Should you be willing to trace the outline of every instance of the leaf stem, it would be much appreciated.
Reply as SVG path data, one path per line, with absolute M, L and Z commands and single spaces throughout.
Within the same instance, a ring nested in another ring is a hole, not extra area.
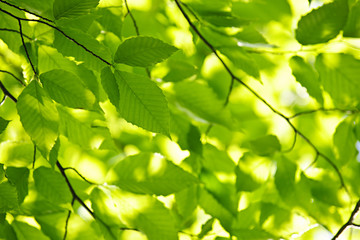
M 34 66 L 31 59 L 25 43 L 23 35 L 21 20 L 20 19 L 16 19 L 18 20 L 19 27 L 19 31 L 21 38 L 22 44 L 24 48 L 27 58 L 31 66 L 36 78 L 38 77 L 36 76 L 38 76 Z
M 86 182 L 92 185 L 97 185 L 97 184 L 88 180 L 81 174 L 80 174 L 78 170 L 72 167 L 67 167 L 63 169 L 66 170 L 71 170 L 75 172 L 76 172 L 76 174 Z

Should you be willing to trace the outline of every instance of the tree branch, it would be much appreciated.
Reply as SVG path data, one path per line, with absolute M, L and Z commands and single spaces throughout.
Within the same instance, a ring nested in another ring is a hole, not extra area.
M 348 220 L 338 231 L 334 236 L 332 239 L 332 240 L 336 240 L 345 230 L 347 227 L 352 225 L 355 226 L 359 226 L 358 224 L 354 224 L 353 222 L 355 215 L 359 212 L 360 208 L 360 199 L 356 204 Z
M 332 160 L 318 150 L 316 146 L 300 131 L 296 128 L 294 124 L 292 123 L 290 118 L 286 116 L 275 108 L 261 96 L 253 89 L 243 81 L 235 75 L 229 67 L 220 56 L 218 52 L 214 46 L 207 40 L 193 23 L 181 5 L 180 0 L 174 0 L 178 8 L 190 26 L 193 30 L 198 36 L 210 49 L 215 55 L 221 63 L 227 72 L 231 77 L 233 79 L 240 83 L 243 86 L 250 92 L 259 100 L 265 104 L 270 110 L 285 120 L 292 129 L 297 134 L 305 140 L 314 150 L 316 154 L 324 158 L 331 166 L 337 174 L 340 180 L 341 186 L 346 190 L 347 190 L 341 173 L 337 166 L 336 166 Z
M 0 88 L 3 92 L 5 96 L 7 96 L 16 103 L 17 103 L 17 99 L 8 91 L 1 81 L 0 82 Z
M 8 71 L 4 70 L 0 70 L 0 72 L 5 73 L 10 75 L 18 81 L 21 85 L 26 86 L 25 83 L 22 83 L 24 82 L 12 73 Z
M 62 34 L 64 36 L 89 53 L 103 62 L 108 65 L 111 66 L 112 64 L 104 59 L 87 48 L 82 44 L 77 41 L 65 33 L 64 31 L 57 27 L 49 23 L 42 20 L 35 19 L 31 19 L 23 18 L 17 16 L 5 10 L 0 8 L 0 11 L 20 21 L 20 20 L 23 21 L 36 22 L 41 23 L 50 27 L 56 30 Z
M 77 175 L 81 178 L 86 182 L 92 185 L 97 185 L 97 184 L 86 179 L 83 175 L 78 172 L 78 170 L 72 167 L 67 167 L 63 169 L 66 170 L 71 170 L 77 173 Z
M 349 109 L 331 108 L 328 109 L 324 108 L 318 108 L 320 109 L 306 110 L 308 111 L 299 112 L 287 118 L 291 119 L 304 115 L 319 112 L 334 112 L 334 111 L 347 113 L 348 114 L 359 113 L 360 111 L 360 110 L 356 109 Z
M 133 23 L 137 37 L 138 36 L 140 35 L 139 29 L 137 25 L 136 21 L 130 10 L 128 5 L 127 0 L 124 0 L 125 6 L 130 17 Z
M 22 44 L 24 48 L 25 52 L 29 62 L 36 77 L 37 77 L 37 73 L 30 57 L 29 53 L 25 44 L 24 38 L 23 35 L 21 20 L 17 18 L 19 26 L 19 30 L 21 38 Z
M 8 2 L 3 0 L 0 0 L 0 2 L 1 2 L 7 5 L 15 8 L 19 10 L 33 15 L 41 19 L 51 22 L 53 22 L 53 21 L 47 18 L 41 16 L 24 8 L 19 7 Z
M 17 33 L 19 34 L 20 32 L 18 30 L 5 28 L 0 28 L 0 31 L 5 31 Z M 30 40 L 31 40 L 33 39 L 25 34 L 23 34 L 24 37 Z

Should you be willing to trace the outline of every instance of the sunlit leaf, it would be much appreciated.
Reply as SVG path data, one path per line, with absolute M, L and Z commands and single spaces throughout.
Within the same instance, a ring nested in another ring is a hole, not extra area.
M 296 38 L 298 42 L 304 45 L 323 43 L 328 41 L 336 37 L 344 26 L 346 22 L 348 14 L 348 0 L 337 0 L 330 3 L 322 5 L 320 8 L 314 9 L 309 13 L 301 18 L 298 23 L 296 31 Z
M 88 13 L 89 10 L 97 6 L 99 2 L 99 0 L 55 0 L 54 3 L 53 8 L 53 12 L 55 19 L 65 18 L 69 18 L 79 16 Z
M 146 67 L 162 61 L 172 55 L 178 49 L 168 44 L 161 41 L 161 40 L 150 37 L 142 37 L 136 37 L 130 38 L 124 41 L 118 48 L 115 55 L 114 61 L 117 63 L 123 63 L 132 66 Z
M 24 222 L 17 221 L 13 221 L 11 224 L 11 225 L 14 229 L 18 240 L 38 239 L 41 240 L 49 240 L 49 238 L 45 235 L 38 229 Z
M 168 135 L 169 135 L 169 112 L 166 99 L 161 90 L 157 85 L 145 76 L 130 73 L 116 70 L 115 73 L 115 77 L 119 90 L 120 95 L 119 110 L 123 118 L 130 122 L 147 130 Z M 111 79 L 107 80 L 111 82 Z
M 160 202 L 151 196 L 145 195 L 137 195 L 123 191 L 113 186 L 109 186 L 107 187 L 100 187 L 94 188 L 108 193 L 111 197 L 118 207 L 116 212 L 125 224 L 130 227 L 134 227 L 145 233 L 149 240 L 173 240 L 177 239 L 177 231 L 175 227 L 175 221 L 171 215 L 169 210 Z
M 356 90 L 360 87 L 360 83 L 358 81 L 358 77 L 360 73 L 360 60 L 356 59 L 352 55 L 344 54 L 321 54 L 317 56 L 315 66 L 319 73 L 321 82 L 323 86 L 325 91 L 329 93 L 336 105 L 345 105 L 343 104 L 356 105 L 360 97 L 360 93 Z
M 164 158 L 148 153 L 142 153 L 134 156 L 130 156 L 116 164 L 113 170 L 115 172 L 110 176 L 111 182 L 126 190 L 137 193 L 143 193 L 161 195 L 168 195 L 177 192 L 198 182 L 195 177 L 180 168 Z
M 19 97 L 17 105 L 17 109 L 20 116 L 21 123 L 26 131 L 30 136 L 37 146 L 43 153 L 43 154 L 47 155 L 54 144 L 58 134 L 58 114 L 55 106 L 44 90 L 37 81 L 32 81 L 23 91 Z
M 292 73 L 295 77 L 298 82 L 304 87 L 306 88 L 309 95 L 313 97 L 314 97 L 322 106 L 324 101 L 323 98 L 321 88 L 320 89 L 320 84 L 318 79 L 318 75 L 314 69 L 308 64 L 304 61 L 304 59 L 298 56 L 295 56 L 290 59 L 290 66 L 292 69 Z
M 95 39 L 88 34 L 84 33 L 79 30 L 70 28 L 62 27 L 62 31 L 66 33 L 69 36 L 71 36 L 71 40 L 62 34 L 56 31 L 55 32 L 54 47 L 61 53 L 65 56 L 70 56 L 74 57 L 78 61 L 82 61 L 84 65 L 92 69 L 101 70 L 107 64 L 103 61 L 111 62 L 111 54 L 110 50 L 100 43 Z M 73 38 L 76 42 L 72 41 Z M 82 48 L 86 46 L 86 49 Z
M 241 47 L 236 47 L 238 48 L 222 48 L 220 49 L 221 53 L 228 57 L 231 62 L 235 68 L 239 68 L 240 69 L 251 76 L 258 79 L 260 78 L 260 75 L 258 67 L 256 63 L 252 57 L 244 51 Z
M 74 108 L 91 108 L 94 103 L 95 99 L 94 95 L 82 84 L 82 82 L 76 75 L 66 71 L 58 69 L 59 70 L 54 70 L 41 74 L 40 78 L 44 88 L 48 93 L 53 100 L 66 106 Z
M 227 127 L 231 128 L 233 126 L 233 122 L 231 119 L 231 115 L 228 109 L 224 108 L 222 103 L 217 97 L 210 87 L 205 84 L 198 82 L 193 81 L 189 82 L 179 82 L 174 85 L 174 89 L 177 101 L 182 105 L 195 114 L 204 119 L 211 122 L 215 123 L 222 124 Z M 192 89 L 192 92 L 187 90 Z
M 232 221 L 234 220 L 234 216 L 223 206 L 215 199 L 213 195 L 212 195 L 206 190 L 201 188 L 199 194 L 199 204 L 201 208 L 203 208 L 206 213 L 220 220 L 221 223 L 224 228 L 228 230 L 231 228 Z
M 297 167 L 295 163 L 292 162 L 284 157 L 280 157 L 277 162 L 277 165 L 275 177 L 275 184 L 278 191 L 281 197 L 286 200 L 289 200 L 290 197 L 294 196 L 295 186 L 295 180 Z
M 344 30 L 344 34 L 343 32 L 344 37 L 360 38 L 360 28 L 359 24 L 360 20 L 360 2 L 358 1 L 357 1 L 351 6 L 350 10 L 346 25 L 345 24 Z
M 41 194 L 48 200 L 54 203 L 70 203 L 72 199 L 71 193 L 64 179 L 59 172 L 55 172 L 55 171 L 49 168 L 44 167 L 40 167 L 35 170 L 33 175 L 36 187 L 40 194 Z
M 336 154 L 337 154 L 338 161 L 337 162 L 339 166 L 341 166 L 351 161 L 356 157 L 357 151 L 355 146 L 356 140 L 354 128 L 354 125 L 352 124 L 352 120 L 353 119 L 349 118 L 341 122 L 337 127 L 335 133 L 333 137 L 333 142 Z

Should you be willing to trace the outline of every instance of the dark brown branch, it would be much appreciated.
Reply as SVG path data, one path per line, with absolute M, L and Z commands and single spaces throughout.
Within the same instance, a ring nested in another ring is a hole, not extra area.
M 69 220 L 70 220 L 71 215 L 72 211 L 70 210 L 69 209 L 68 213 L 65 223 L 65 227 L 63 240 L 66 240 L 67 235 L 68 231 Z M 75 200 L 73 197 L 71 204 L 73 206 Z
M 24 8 L 19 7 L 8 2 L 3 0 L 0 0 L 0 2 L 1 2 L 7 5 L 15 8 L 19 10 L 33 15 L 40 18 L 41 19 L 51 22 L 53 22 L 53 21 L 47 18 L 43 17 L 39 15 Z
M 0 28 L 0 31 L 5 31 L 17 33 L 19 34 L 20 32 L 18 30 L 5 28 Z M 25 34 L 23 34 L 24 37 L 30 40 L 31 40 L 33 39 Z
M 32 167 L 34 170 L 36 158 L 36 144 L 32 144 L 34 145 L 33 156 L 33 160 Z
M 8 97 L 16 103 L 17 103 L 17 99 L 8 91 L 1 81 L 0 82 L 0 89 L 3 91 L 4 95 Z
M 24 86 L 26 86 L 25 83 L 22 83 L 24 82 L 12 73 L 8 71 L 4 70 L 0 70 L 0 72 L 5 73 L 10 75 L 14 78 L 21 84 Z
M 64 31 L 57 27 L 47 22 L 41 20 L 35 19 L 31 19 L 23 18 L 16 16 L 13 14 L 5 10 L 0 8 L 0 11 L 18 20 L 24 21 L 35 22 L 41 23 L 50 27 L 61 33 L 64 36 L 74 43 L 79 46 L 86 51 L 106 64 L 111 66 L 112 64 L 107 61 L 90 50 L 82 44 L 77 41 L 73 38 L 66 34 Z
M 83 175 L 78 172 L 78 170 L 72 167 L 67 167 L 63 169 L 66 170 L 71 170 L 77 173 L 77 175 L 81 178 L 86 182 L 93 185 L 97 185 L 97 184 L 86 179 Z
M 306 110 L 308 111 L 299 112 L 287 118 L 292 119 L 303 115 L 310 114 L 318 112 L 343 112 L 347 114 L 359 113 L 360 111 L 357 109 L 348 109 L 330 108 L 329 109 L 323 108 L 318 108 L 320 109 Z
M 132 12 L 131 12 L 127 2 L 127 0 L 124 1 L 125 5 L 125 6 L 130 17 L 134 26 L 136 34 L 138 37 L 140 34 L 139 29 L 137 25 L 137 23 L 133 15 L 132 16 Z
M 334 236 L 332 239 L 333 240 L 337 239 L 345 230 L 347 227 L 352 225 L 354 226 L 358 226 L 358 224 L 354 224 L 353 222 L 356 214 L 359 212 L 360 208 L 360 199 L 356 204 L 348 220 L 338 231 Z
M 86 205 L 82 199 L 78 196 L 70 182 L 65 172 L 65 170 L 62 166 L 58 160 L 56 163 L 56 164 L 61 173 L 65 179 L 66 182 L 72 195 L 75 200 L 79 202 L 81 206 L 85 208 L 94 219 L 95 219 L 95 215 L 93 211 Z
M 296 128 L 294 124 L 290 121 L 291 119 L 287 117 L 276 109 L 261 96 L 253 89 L 243 81 L 234 74 L 229 67 L 220 56 L 215 47 L 207 40 L 193 23 L 181 5 L 179 0 L 174 0 L 178 8 L 190 26 L 193 30 L 198 36 L 210 49 L 215 55 L 221 63 L 230 76 L 246 88 L 250 92 L 259 100 L 265 104 L 271 111 L 278 115 L 286 121 L 296 134 L 303 138 L 314 150 L 316 154 L 324 158 L 332 167 L 336 172 L 340 180 L 342 187 L 346 188 L 343 178 L 338 168 L 331 159 L 319 151 L 315 145 L 300 131 Z
M 25 43 L 23 35 L 21 20 L 19 18 L 18 20 L 19 28 L 22 44 L 24 48 L 27 58 L 30 64 L 35 75 L 36 77 L 37 75 L 37 73 L 31 59 Z

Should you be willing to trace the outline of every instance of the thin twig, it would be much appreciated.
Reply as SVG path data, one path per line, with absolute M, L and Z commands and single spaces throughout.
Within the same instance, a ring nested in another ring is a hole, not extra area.
M 4 95 L 8 97 L 16 103 L 17 103 L 17 99 L 8 91 L 1 81 L 0 82 L 0 89 L 3 91 Z
M 253 89 L 243 81 L 234 74 L 229 67 L 220 56 L 218 52 L 214 46 L 207 40 L 193 23 L 181 5 L 179 0 L 174 0 L 180 11 L 190 26 L 193 30 L 198 36 L 210 49 L 215 55 L 221 63 L 230 76 L 242 85 L 249 91 L 259 100 L 265 104 L 271 111 L 278 115 L 286 121 L 296 134 L 303 138 L 314 150 L 317 154 L 325 159 L 331 166 L 336 172 L 340 180 L 342 186 L 346 191 L 346 187 L 342 175 L 337 167 L 332 160 L 318 150 L 316 146 L 300 131 L 296 128 L 294 124 L 290 120 L 290 119 L 276 109 L 261 96 Z
M 25 83 L 22 83 L 24 82 L 12 73 L 8 71 L 4 70 L 0 70 L 0 72 L 5 73 L 10 75 L 14 78 L 21 84 L 24 86 L 26 86 Z
M 286 153 L 291 152 L 294 148 L 296 144 L 297 137 L 297 133 L 295 131 L 294 133 L 294 137 L 293 142 L 290 148 L 286 150 L 282 151 L 282 153 Z
M 0 2 L 4 3 L 5 4 L 15 8 L 21 11 L 26 12 L 35 16 L 41 19 L 51 22 L 53 22 L 53 21 L 49 19 L 39 15 L 24 8 L 22 8 L 18 6 L 12 4 L 6 1 L 2 0 L 0 0 Z
M 343 232 L 347 227 L 352 225 L 356 226 L 358 225 L 353 223 L 355 216 L 360 209 L 360 199 L 356 204 L 347 222 L 343 225 L 342 226 L 334 236 L 332 239 L 333 240 L 337 239 Z
M 302 115 L 310 114 L 318 112 L 332 112 L 336 111 L 341 112 L 352 114 L 355 113 L 359 113 L 360 111 L 360 110 L 356 109 L 348 109 L 330 108 L 329 109 L 323 108 L 319 108 L 317 109 L 309 110 L 301 112 L 299 112 L 287 118 L 292 119 L 298 117 Z
M 50 27 L 56 30 L 62 34 L 64 36 L 89 53 L 103 62 L 110 66 L 112 65 L 111 63 L 101 57 L 90 50 L 82 44 L 77 41 L 73 38 L 66 34 L 64 31 L 57 27 L 47 22 L 41 20 L 35 19 L 31 19 L 23 18 L 16 16 L 13 14 L 5 10 L 0 8 L 0 11 L 18 20 L 24 21 L 35 22 L 41 23 Z
M 69 209 L 68 213 L 65 223 L 65 227 L 63 240 L 66 240 L 67 235 L 68 231 L 68 226 L 72 211 L 70 210 Z M 73 198 L 71 204 L 73 206 L 75 199 L 76 198 Z
M 23 35 L 21 20 L 19 18 L 18 20 L 19 28 L 22 44 L 24 48 L 26 55 L 30 64 L 35 75 L 36 77 L 37 75 L 37 73 L 31 59 L 25 43 Z
M 5 31 L 17 33 L 19 34 L 20 32 L 18 30 L 5 28 L 0 28 L 0 31 Z M 23 34 L 23 36 L 30 40 L 31 40 L 33 39 L 25 34 Z
M 137 25 L 136 21 L 128 5 L 127 0 L 124 1 L 125 5 L 125 6 L 130 17 L 134 26 L 137 37 L 138 36 L 140 35 L 139 29 Z
M 34 145 L 33 156 L 33 160 L 32 167 L 34 170 L 36 158 L 36 144 L 32 144 Z
M 78 196 L 70 182 L 65 172 L 65 170 L 62 166 L 58 160 L 56 163 L 56 164 L 61 173 L 65 179 L 66 182 L 72 195 L 75 200 L 79 202 L 81 206 L 85 208 L 91 216 L 95 219 L 95 215 L 93 211 L 86 205 L 82 199 Z
M 81 178 L 86 182 L 93 185 L 97 185 L 97 184 L 86 179 L 83 175 L 78 172 L 78 170 L 72 167 L 67 167 L 63 169 L 66 170 L 72 170 L 77 173 L 77 175 Z

